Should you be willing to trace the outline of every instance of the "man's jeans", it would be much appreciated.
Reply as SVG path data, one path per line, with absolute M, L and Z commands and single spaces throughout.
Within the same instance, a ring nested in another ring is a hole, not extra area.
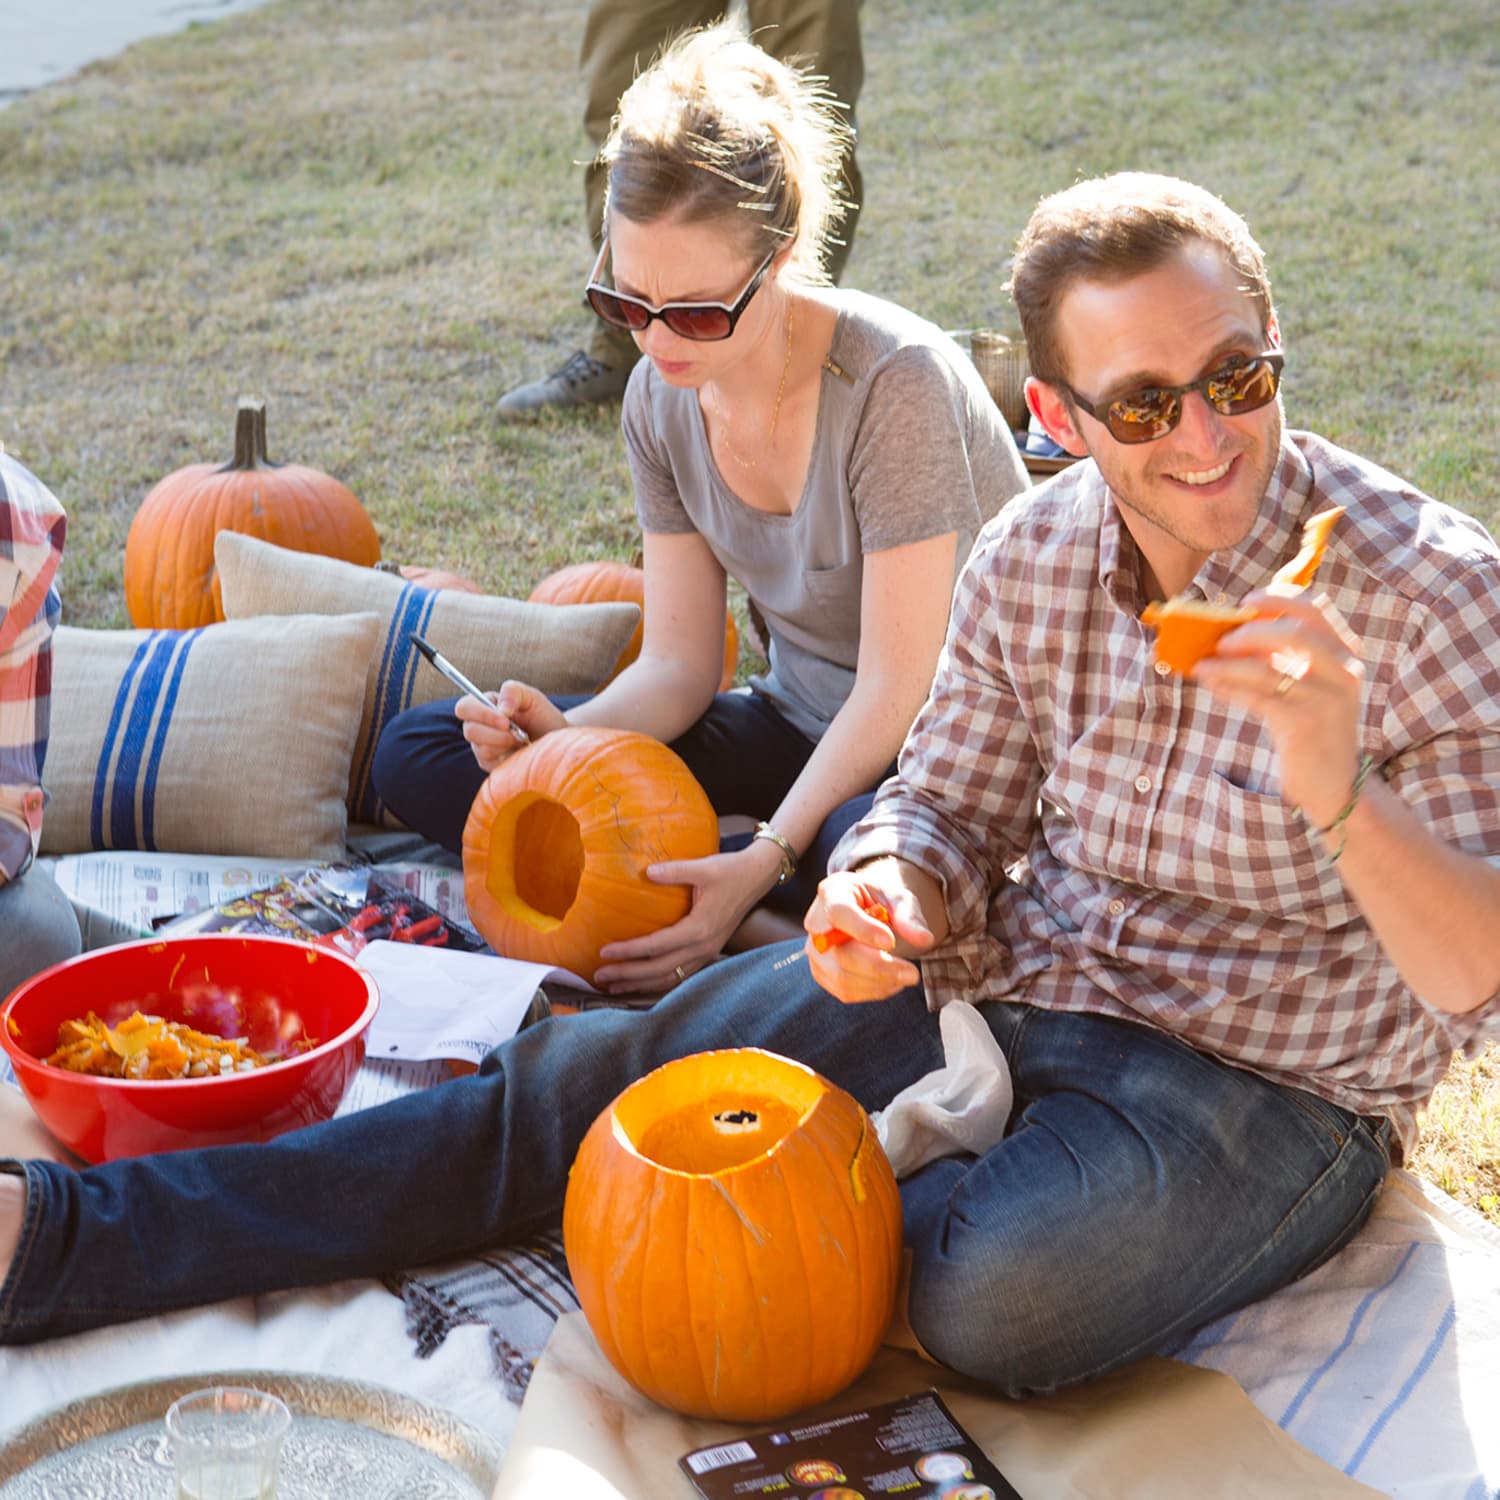
M 478 1074 L 266 1144 L 139 1158 L 77 1173 L 50 1163 L 27 1163 L 28 1205 L 16 1266 L 0 1292 L 0 1342 L 23 1342 L 238 1295 L 380 1273 L 461 1255 L 557 1223 L 570 1162 L 590 1122 L 625 1085 L 675 1056 L 753 1044 L 805 1061 L 874 1109 L 943 1060 L 939 1029 L 916 988 L 884 1002 L 844 1006 L 814 986 L 795 943 L 716 963 L 648 1012 L 598 1011 L 541 1022 L 493 1052 Z M 902 1185 L 908 1243 L 913 1253 L 911 1324 L 925 1349 L 1008 1394 L 1043 1391 L 1108 1370 L 1301 1275 L 1345 1241 L 1371 1209 L 1387 1168 L 1385 1128 L 1203 1057 L 1169 1037 L 1138 1025 L 993 1003 L 982 1008 L 1011 1061 L 1018 1105 L 1012 1133 L 984 1158 L 935 1161 Z

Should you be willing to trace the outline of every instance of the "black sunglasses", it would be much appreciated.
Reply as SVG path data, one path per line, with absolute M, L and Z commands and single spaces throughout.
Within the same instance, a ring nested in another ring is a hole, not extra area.
M 1063 382 L 1056 382 L 1076 406 L 1106 426 L 1113 437 L 1125 444 L 1152 442 L 1168 434 L 1180 423 L 1185 395 L 1197 391 L 1219 414 L 1231 416 L 1249 413 L 1268 405 L 1276 397 L 1284 362 L 1283 353 L 1268 350 L 1250 359 L 1238 358 L 1199 380 L 1175 387 L 1145 387 L 1100 405 L 1092 404 Z
M 585 290 L 585 300 L 597 316 L 607 323 L 637 333 L 644 332 L 653 319 L 661 319 L 672 333 L 692 341 L 720 341 L 730 337 L 744 311 L 763 281 L 779 247 L 773 249 L 762 262 L 740 295 L 729 305 L 713 302 L 670 302 L 656 307 L 643 300 L 602 285 L 598 280 L 609 248 L 607 238 L 602 245 Z

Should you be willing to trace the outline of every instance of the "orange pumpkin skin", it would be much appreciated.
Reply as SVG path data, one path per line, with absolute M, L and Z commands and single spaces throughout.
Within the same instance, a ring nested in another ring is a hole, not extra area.
M 894 1310 L 901 1262 L 901 1205 L 894 1176 L 865 1111 L 853 1098 L 802 1064 L 756 1048 L 699 1053 L 664 1065 L 626 1089 L 591 1125 L 571 1169 L 564 1208 L 564 1240 L 569 1269 L 587 1320 L 603 1352 L 626 1379 L 662 1406 L 696 1417 L 742 1422 L 767 1422 L 838 1394 L 872 1359 Z M 744 1111 L 757 1119 L 753 1127 L 724 1131 L 719 1119 Z
M 602 687 L 638 658 L 643 644 L 645 599 L 644 570 L 631 564 L 609 561 L 596 561 L 568 565 L 547 576 L 532 590 L 528 602 L 567 604 L 620 601 L 636 603 L 642 609 L 642 618 Z M 725 691 L 734 685 L 739 653 L 738 632 L 732 615 L 726 611 L 724 664 L 719 691 Z
M 291 550 L 322 554 L 361 565 L 373 565 L 382 555 L 373 522 L 351 491 L 334 478 L 299 464 L 271 464 L 266 460 L 264 403 L 242 399 L 238 409 L 234 457 L 227 465 L 193 464 L 166 476 L 147 494 L 131 523 L 125 550 L 125 594 L 130 619 L 137 628 L 192 628 L 224 620 L 221 592 L 214 561 L 214 539 L 221 529 L 247 534 Z
M 718 819 L 707 797 L 680 757 L 650 736 L 603 727 L 552 731 L 506 759 L 488 777 L 471 806 L 463 836 L 464 891 L 470 919 L 497 954 L 562 967 L 588 979 L 600 965 L 600 947 L 656 931 L 685 917 L 692 903 L 689 887 L 653 883 L 645 877 L 646 866 L 663 861 L 706 857 L 718 851 Z

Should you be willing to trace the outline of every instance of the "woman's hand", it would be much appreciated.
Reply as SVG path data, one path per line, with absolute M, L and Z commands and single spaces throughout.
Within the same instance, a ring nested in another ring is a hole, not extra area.
M 814 980 L 845 1004 L 887 999 L 921 980 L 919 968 L 897 952 L 902 947 L 910 956 L 926 953 L 936 941 L 917 897 L 904 881 L 887 878 L 892 868 L 888 862 L 878 862 L 854 871 L 833 873 L 823 880 L 803 922 L 809 936 L 805 949 Z M 832 932 L 844 934 L 848 941 L 835 941 L 820 949 L 812 938 Z M 888 921 L 875 916 L 876 907 L 888 914 Z
M 746 915 L 774 885 L 781 865 L 780 852 L 764 840 L 755 840 L 743 849 L 692 860 L 665 861 L 647 867 L 646 876 L 656 883 L 688 886 L 692 892 L 692 908 L 682 920 L 644 937 L 607 945 L 600 951 L 605 964 L 592 978 L 597 987 L 611 991 L 632 992 L 669 988 L 718 957 Z
M 464 724 L 463 735 L 471 746 L 478 764 L 487 774 L 524 746 L 513 733 L 512 726 L 520 727 L 532 741 L 556 729 L 567 727 L 567 720 L 545 695 L 524 683 L 507 680 L 488 706 L 467 695 L 456 701 L 455 714 Z

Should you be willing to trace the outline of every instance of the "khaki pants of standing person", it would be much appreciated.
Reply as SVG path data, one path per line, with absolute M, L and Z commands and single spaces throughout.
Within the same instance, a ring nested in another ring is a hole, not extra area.
M 595 0 L 589 6 L 580 55 L 580 67 L 586 83 L 585 130 L 596 151 L 603 143 L 623 92 L 668 40 L 685 30 L 720 20 L 728 8 L 723 0 Z M 864 76 L 857 0 L 747 0 L 749 32 L 759 46 L 776 58 L 802 62 L 827 79 L 830 92 L 848 108 L 850 125 Z M 852 206 L 835 232 L 842 243 L 833 245 L 829 270 L 836 281 L 847 258 L 862 198 L 862 181 L 852 145 L 844 161 L 844 194 Z M 639 354 L 629 333 L 598 323 L 588 352 L 596 361 L 617 369 L 632 366 Z M 606 173 L 595 160 L 587 169 L 585 187 L 588 224 L 596 252 L 600 241 Z

